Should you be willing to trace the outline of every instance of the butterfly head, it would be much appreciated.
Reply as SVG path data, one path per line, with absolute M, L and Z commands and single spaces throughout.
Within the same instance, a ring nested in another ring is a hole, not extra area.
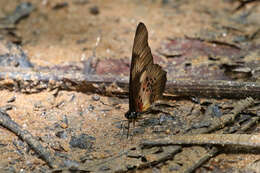
M 129 110 L 125 113 L 125 117 L 129 120 L 133 120 L 138 118 L 136 117 L 138 117 L 140 113 L 138 112 L 134 112 Z

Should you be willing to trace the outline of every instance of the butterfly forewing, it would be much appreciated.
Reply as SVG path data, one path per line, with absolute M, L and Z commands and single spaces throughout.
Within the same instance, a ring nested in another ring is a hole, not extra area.
M 138 95 L 141 85 L 140 81 L 139 79 L 142 73 L 149 64 L 153 64 L 153 59 L 150 48 L 148 44 L 148 32 L 144 24 L 140 23 L 137 28 L 135 35 L 133 48 L 132 51 L 132 56 L 130 73 L 129 92 L 129 107 L 130 111 L 137 112 L 141 112 L 140 106 L 142 103 L 142 99 L 141 101 L 140 95 Z

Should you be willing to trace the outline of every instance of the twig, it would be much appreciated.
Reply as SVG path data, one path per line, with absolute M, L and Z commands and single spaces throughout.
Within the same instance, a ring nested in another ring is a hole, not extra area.
M 260 0 L 239 0 L 240 3 L 238 7 L 236 7 L 234 11 L 237 11 L 246 6 L 247 4 L 259 1 Z
M 0 89 L 7 89 L 13 91 L 18 91 L 26 93 L 36 93 L 46 89 L 50 90 L 58 88 L 61 90 L 70 90 L 82 92 L 91 92 L 103 94 L 105 95 L 109 93 L 112 93 L 116 95 L 126 95 L 128 88 L 128 77 L 117 76 L 109 75 L 105 76 L 99 75 L 88 75 L 81 73 L 67 73 L 55 71 L 41 71 L 37 72 L 29 70 L 23 69 L 0 68 Z M 223 81 L 219 80 L 214 81 L 207 81 L 203 80 L 199 81 L 191 80 L 177 80 L 168 80 L 165 91 L 167 93 L 179 96 L 189 97 L 192 96 L 204 97 L 221 98 L 244 98 L 249 97 L 256 98 L 260 99 L 260 84 L 252 82 Z M 105 87 L 115 83 L 118 85 L 118 89 L 107 92 Z
M 141 169 L 143 169 L 151 167 L 159 164 L 160 163 L 164 162 L 173 158 L 174 156 L 175 155 L 181 151 L 182 149 L 182 147 L 180 146 L 175 146 L 175 148 L 174 149 L 164 148 L 164 150 L 170 150 L 166 152 L 167 153 L 157 159 L 153 161 L 149 162 L 149 161 L 145 163 L 139 164 L 140 165 L 136 168 Z
M 195 96 L 202 97 L 223 98 L 247 98 L 245 97 L 259 98 L 260 96 L 260 83 L 248 82 L 227 81 L 217 80 L 208 81 L 202 80 L 197 81 L 193 80 L 171 80 L 173 81 L 168 81 L 166 87 L 166 92 L 182 96 Z M 257 94 L 259 96 L 257 96 L 253 94 Z
M 146 141 L 142 143 L 142 148 L 147 148 L 157 146 L 179 145 L 207 145 L 209 144 L 225 146 L 239 146 L 248 148 L 252 147 L 260 149 L 260 135 L 237 134 L 236 134 L 200 134 L 196 135 L 174 135 L 163 139 L 159 139 L 151 141 Z
M 11 119 L 8 114 L 6 114 L 0 111 L 0 125 L 8 129 L 14 133 L 29 145 L 39 156 L 39 157 L 47 163 L 49 167 L 53 168 L 57 167 L 55 160 L 51 155 L 51 153 L 40 144 L 35 137 L 30 134 L 31 133 L 26 130 L 23 130 L 17 123 L 12 120 Z
M 234 48 L 238 50 L 241 50 L 241 48 L 239 47 L 240 46 L 234 43 L 230 43 L 217 40 L 212 39 L 208 39 L 204 38 L 196 37 L 184 36 L 188 39 L 193 40 L 197 40 L 209 43 L 214 44 L 225 46 L 232 48 Z
M 230 113 L 223 116 L 219 118 L 214 119 L 214 121 L 212 121 L 212 125 L 208 128 L 204 129 L 195 129 L 191 131 L 192 134 L 205 133 L 209 133 L 216 130 L 224 127 L 225 125 L 230 124 L 234 122 L 236 117 L 240 112 L 249 107 L 253 105 L 255 100 L 250 97 L 249 97 L 236 103 L 234 108 Z
M 185 170 L 184 173 L 191 173 L 196 169 L 200 167 L 200 166 L 211 158 L 215 156 L 216 156 L 219 151 L 220 150 L 216 147 L 214 147 L 204 155 L 194 164 L 190 167 Z
M 258 115 L 257 117 L 253 117 L 250 121 L 250 123 L 249 121 L 246 125 L 242 126 L 240 130 L 238 131 L 240 132 L 244 132 L 248 130 L 249 129 L 260 120 L 260 118 Z

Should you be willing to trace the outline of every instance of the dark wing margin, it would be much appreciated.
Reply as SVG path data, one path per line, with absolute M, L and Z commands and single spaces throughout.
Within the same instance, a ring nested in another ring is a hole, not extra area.
M 129 91 L 129 109 L 134 112 L 138 110 L 138 106 L 136 102 L 134 101 L 137 99 L 140 88 L 140 80 L 139 80 L 142 73 L 149 64 L 153 64 L 153 57 L 151 53 L 151 50 L 148 44 L 148 32 L 145 25 L 143 23 L 139 23 L 136 30 L 133 47 L 132 52 L 132 56 L 130 72 Z

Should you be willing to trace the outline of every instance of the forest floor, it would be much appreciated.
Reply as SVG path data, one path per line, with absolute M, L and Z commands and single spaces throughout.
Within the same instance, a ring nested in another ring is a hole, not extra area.
M 134 35 L 138 22 L 143 22 L 147 27 L 149 34 L 148 41 L 154 56 L 154 61 L 162 66 L 167 73 L 168 80 L 186 79 L 199 80 L 232 80 L 242 82 L 259 82 L 260 42 L 259 36 L 260 20 L 260 3 L 256 1 L 241 6 L 241 1 L 231 0 L 192 1 L 186 0 L 149 0 L 140 2 L 136 0 L 43 0 L 39 1 L 29 0 L 0 0 L 0 17 L 2 21 L 8 18 L 7 22 L 0 22 L 0 42 L 6 40 L 19 45 L 26 55 L 26 61 L 33 66 L 12 64 L 1 58 L 0 76 L 9 65 L 11 69 L 28 70 L 32 72 L 67 73 L 71 75 L 78 73 L 89 75 L 111 75 L 128 79 Z M 210 147 L 188 145 L 181 148 L 174 146 L 144 151 L 138 147 L 142 141 L 161 138 L 177 134 L 181 135 L 187 133 L 190 129 L 210 126 L 206 123 L 229 112 L 239 100 L 224 98 L 199 98 L 194 96 L 167 100 L 170 106 L 160 107 L 161 113 L 144 115 L 130 130 L 130 137 L 126 138 L 127 128 L 127 121 L 124 115 L 128 108 L 128 98 L 125 93 L 119 97 L 113 93 L 104 95 L 96 92 L 84 92 L 64 90 L 48 89 L 37 92 L 24 92 L 15 87 L 13 91 L 0 87 L 0 106 L 11 118 L 25 130 L 29 131 L 44 147 L 48 149 L 57 160 L 63 160 L 61 166 L 65 169 L 70 168 L 96 172 L 106 171 L 111 172 L 119 171 L 124 172 L 135 169 L 140 171 L 169 172 L 185 172 L 207 153 Z M 54 171 L 30 148 L 26 142 L 10 131 L 1 126 L 0 131 L 0 169 L 9 172 L 49 172 Z M 259 163 L 260 155 L 256 150 L 244 151 L 224 147 L 218 150 L 219 154 L 211 158 L 197 168 L 195 172 L 215 172 L 256 171 L 260 169 Z M 253 117 L 259 115 L 259 103 L 252 108 L 242 112 L 233 124 L 216 133 L 234 133 Z M 22 17 L 15 22 L 10 22 L 10 16 L 14 16 L 15 10 L 18 5 L 26 2 L 30 2 L 29 8 L 33 8 L 26 17 Z M 254 134 L 260 131 L 260 126 L 256 125 L 244 133 Z M 0 43 L 0 55 L 4 55 L 6 43 Z M 62 171 L 60 166 L 55 172 Z M 88 64 L 91 57 L 91 65 Z

